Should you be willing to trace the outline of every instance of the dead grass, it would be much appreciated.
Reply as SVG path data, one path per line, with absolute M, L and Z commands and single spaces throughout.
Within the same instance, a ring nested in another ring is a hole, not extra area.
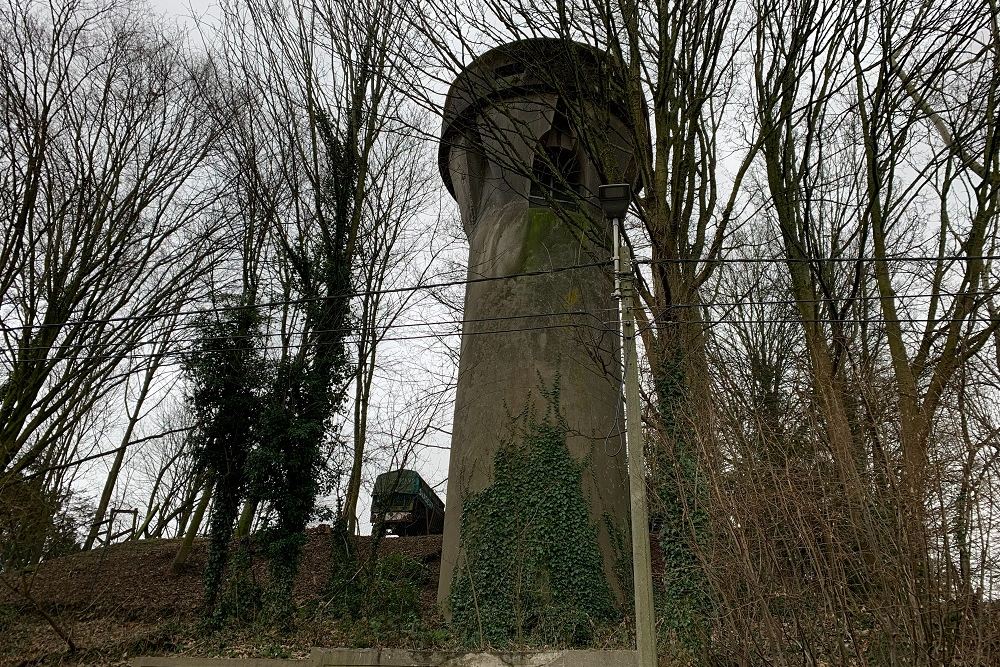
M 178 654 L 238 657 L 304 657 L 313 645 L 337 645 L 343 637 L 336 623 L 319 615 L 304 615 L 294 633 L 278 635 L 254 631 L 205 634 L 200 628 L 201 580 L 207 543 L 196 542 L 186 571 L 175 575 L 170 567 L 179 544 L 178 540 L 150 540 L 119 544 L 46 562 L 25 575 L 33 597 L 71 635 L 79 650 L 68 655 L 66 645 L 30 604 L 5 590 L 0 590 L 0 665 L 67 664 L 119 665 L 138 654 Z M 318 599 L 327 584 L 331 554 L 328 528 L 310 529 L 293 595 L 299 608 L 307 608 Z M 441 536 L 389 538 L 381 542 L 378 554 L 402 553 L 424 563 L 427 570 L 426 584 L 421 593 L 421 611 L 426 619 L 435 615 L 436 582 L 440 563 Z M 357 538 L 359 555 L 370 553 L 369 538 Z

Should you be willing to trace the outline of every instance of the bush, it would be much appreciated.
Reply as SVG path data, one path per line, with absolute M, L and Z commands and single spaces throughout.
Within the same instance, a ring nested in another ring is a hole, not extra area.
M 376 646 L 389 644 L 406 645 L 438 645 L 445 641 L 447 634 L 426 627 L 420 613 L 420 593 L 428 578 L 427 569 L 422 563 L 408 556 L 397 554 L 361 561 L 353 554 L 353 550 L 345 550 L 344 558 L 334 558 L 334 566 L 324 606 L 328 614 L 343 622 L 343 628 L 348 644 L 359 647 Z
M 80 531 L 86 523 L 88 517 L 93 515 L 93 507 L 71 494 L 46 488 L 41 477 L 16 479 L 4 487 L 0 493 L 0 572 L 17 570 L 44 560 L 66 555 L 80 550 Z

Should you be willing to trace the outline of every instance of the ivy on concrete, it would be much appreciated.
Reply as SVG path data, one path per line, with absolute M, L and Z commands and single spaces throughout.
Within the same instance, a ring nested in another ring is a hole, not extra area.
M 590 520 L 589 505 L 581 486 L 584 464 L 573 459 L 566 446 L 567 425 L 559 410 L 558 379 L 551 389 L 541 389 L 547 405 L 542 415 L 530 405 L 513 420 L 512 438 L 500 448 L 494 459 L 494 481 L 489 487 L 465 499 L 461 527 L 464 554 L 457 566 L 450 599 L 453 630 L 466 646 L 579 646 L 589 644 L 597 627 L 619 617 L 605 574 L 597 539 L 597 526 Z

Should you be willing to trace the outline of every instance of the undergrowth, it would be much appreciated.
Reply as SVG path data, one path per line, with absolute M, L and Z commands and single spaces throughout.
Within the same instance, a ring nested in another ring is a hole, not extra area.
M 420 596 L 430 577 L 427 567 L 416 559 L 399 554 L 392 554 L 381 557 L 360 558 L 349 541 L 338 537 L 335 529 L 331 577 L 319 611 L 336 620 L 348 646 L 355 647 L 370 647 L 392 645 L 419 648 L 440 648 L 449 643 L 449 633 L 440 623 L 440 618 L 426 619 L 421 616 Z

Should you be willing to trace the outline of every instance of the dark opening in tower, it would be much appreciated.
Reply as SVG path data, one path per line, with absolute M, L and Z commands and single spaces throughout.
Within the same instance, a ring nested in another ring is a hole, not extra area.
M 581 161 L 576 138 L 569 120 L 565 100 L 560 98 L 557 102 L 551 128 L 540 138 L 532 164 L 532 181 L 530 192 L 531 205 L 546 206 L 555 201 L 562 203 L 575 203 L 579 197 L 582 179 L 581 168 Z
M 575 202 L 578 197 L 581 178 L 580 161 L 577 152 L 574 148 L 563 145 L 561 141 L 543 141 L 535 155 L 532 168 L 532 180 L 530 192 L 533 204 L 546 206 L 550 201 Z M 566 137 L 559 137 L 555 139 L 563 139 Z

